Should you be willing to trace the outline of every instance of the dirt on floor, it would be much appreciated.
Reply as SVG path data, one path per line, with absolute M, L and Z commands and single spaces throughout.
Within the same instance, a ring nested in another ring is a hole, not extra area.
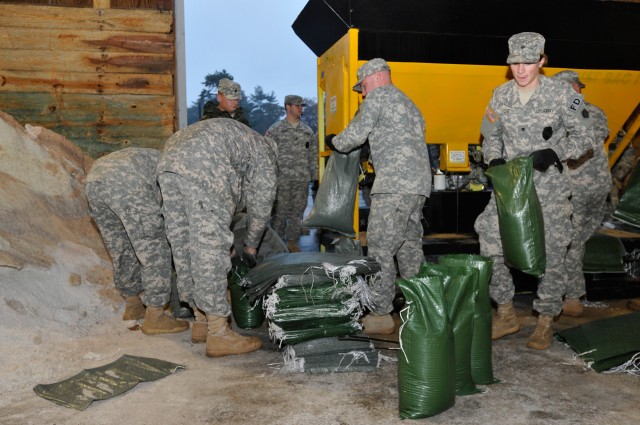
M 32 275 L 28 282 L 19 276 L 20 271 L 1 274 L 3 314 L 0 329 L 0 358 L 2 375 L 0 409 L 0 424 L 110 425 L 115 424 L 282 424 L 399 424 L 408 422 L 398 417 L 397 363 L 384 362 L 373 372 L 322 374 L 284 373 L 279 369 L 283 362 L 282 352 L 268 340 L 266 327 L 241 332 L 260 335 L 265 347 L 251 354 L 213 359 L 204 356 L 204 345 L 190 343 L 190 332 L 158 336 L 145 336 L 134 323 L 121 321 L 122 305 L 106 303 L 95 297 L 88 302 L 82 302 L 95 291 L 88 285 L 73 288 L 73 297 L 62 295 L 66 303 L 62 309 L 34 308 L 36 301 L 20 298 L 20 287 L 35 290 L 43 276 Z M 629 424 L 640 423 L 640 377 L 627 374 L 604 374 L 588 369 L 569 347 L 555 340 L 548 351 L 526 349 L 526 341 L 536 322 L 531 312 L 531 295 L 516 296 L 516 305 L 523 329 L 519 333 L 493 342 L 493 374 L 501 382 L 481 387 L 482 393 L 457 398 L 453 407 L 440 414 L 416 422 L 429 424 Z M 141 383 L 123 394 L 106 400 L 94 401 L 84 412 L 64 407 L 35 395 L 34 385 L 57 382 L 75 375 L 83 369 L 98 367 L 112 362 L 125 354 L 155 358 L 180 364 L 186 367 L 156 381 Z M 615 300 L 586 308 L 585 317 L 580 319 L 562 317 L 554 324 L 559 330 L 601 317 L 629 313 L 624 300 Z M 57 287 L 64 294 L 64 285 L 49 281 L 42 289 Z M 385 356 L 395 357 L 398 351 L 384 351 Z M 44 293 L 45 298 L 52 300 L 52 294 Z

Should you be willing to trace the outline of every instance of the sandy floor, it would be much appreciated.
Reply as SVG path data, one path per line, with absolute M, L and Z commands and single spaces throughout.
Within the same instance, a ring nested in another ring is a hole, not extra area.
M 383 363 L 376 372 L 321 375 L 281 372 L 282 354 L 268 341 L 264 327 L 250 332 L 261 336 L 266 343 L 263 349 L 249 355 L 212 359 L 204 357 L 204 346 L 190 343 L 190 333 L 150 337 L 136 330 L 135 323 L 119 320 L 124 306 L 101 300 L 96 294 L 97 286 L 89 284 L 70 286 L 64 270 L 50 271 L 0 269 L 0 424 L 274 424 L 404 424 L 398 417 L 397 363 Z M 523 327 L 521 332 L 494 342 L 494 373 L 501 383 L 484 387 L 484 393 L 457 398 L 455 406 L 438 415 L 419 422 L 437 424 L 640 424 L 640 377 L 624 374 L 600 374 L 584 368 L 571 349 L 556 341 L 548 351 L 536 351 L 525 348 L 526 339 L 536 321 L 530 315 L 530 296 L 522 295 L 516 300 Z M 120 396 L 94 403 L 82 412 L 60 406 L 38 396 L 31 389 L 36 385 L 56 382 L 72 376 L 83 370 L 111 363 L 124 354 L 152 357 L 185 365 L 186 369 L 154 382 L 142 383 Z M 608 302 L 605 308 L 587 308 L 586 320 L 608 315 L 626 313 L 623 300 Z M 561 318 L 556 327 L 574 326 L 581 320 Z M 392 357 L 397 352 L 385 352 Z

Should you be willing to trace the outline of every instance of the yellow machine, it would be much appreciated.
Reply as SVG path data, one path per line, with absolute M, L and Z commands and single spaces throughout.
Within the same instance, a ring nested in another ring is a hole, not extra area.
M 481 144 L 480 126 L 484 111 L 491 97 L 493 89 L 509 79 L 509 68 L 506 63 L 508 33 L 502 33 L 499 26 L 509 17 L 510 2 L 500 0 L 471 2 L 432 0 L 405 0 L 395 7 L 382 0 L 310 0 L 292 27 L 303 41 L 317 54 L 320 161 L 320 174 L 324 171 L 324 159 L 331 153 L 324 148 L 324 134 L 337 134 L 347 126 L 362 100 L 360 94 L 351 90 L 357 79 L 357 69 L 368 60 L 377 57 L 385 58 L 391 68 L 392 81 L 416 103 L 426 120 L 425 143 L 439 146 L 440 156 L 439 168 L 448 175 L 467 175 L 472 169 L 469 151 L 476 155 Z M 615 162 L 640 126 L 640 117 L 633 112 L 638 108 L 640 97 L 640 56 L 632 52 L 639 42 L 636 18 L 640 18 L 640 5 L 614 2 L 593 2 L 572 13 L 589 31 L 575 31 L 560 23 L 562 10 L 574 10 L 568 0 L 540 0 L 540 11 L 533 11 L 520 24 L 527 29 L 538 27 L 540 20 L 553 24 L 544 13 L 545 7 L 551 7 L 559 13 L 556 24 L 547 26 L 546 37 L 549 62 L 542 70 L 547 77 L 566 69 L 576 70 L 587 87 L 583 91 L 586 100 L 602 108 L 607 115 L 610 132 L 606 148 L 626 122 L 627 135 L 611 154 L 611 165 Z M 480 21 L 478 16 L 490 14 L 490 22 Z M 456 200 L 456 212 L 466 209 Z M 355 228 L 358 229 L 358 208 L 356 204 Z

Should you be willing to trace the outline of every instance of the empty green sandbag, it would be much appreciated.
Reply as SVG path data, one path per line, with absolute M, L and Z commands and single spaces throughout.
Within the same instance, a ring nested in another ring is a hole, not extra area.
M 544 225 L 542 210 L 534 185 L 532 161 L 531 157 L 521 157 L 510 161 L 503 165 L 491 167 L 484 173 L 491 178 L 498 213 L 499 227 L 505 263 L 510 266 L 527 274 L 538 277 L 543 275 L 546 267 L 546 259 Z

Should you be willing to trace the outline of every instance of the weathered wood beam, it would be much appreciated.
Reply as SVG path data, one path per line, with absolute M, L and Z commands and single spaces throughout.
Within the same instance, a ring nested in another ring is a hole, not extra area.
M 135 32 L 95 31 L 66 29 L 62 30 L 47 28 L 30 28 L 0 27 L 0 49 L 31 50 L 49 50 L 57 53 L 71 51 L 116 52 L 172 54 L 174 50 L 174 36 L 169 34 L 154 34 Z
M 30 72 L 10 71 L 0 70 L 0 92 L 30 93 L 35 92 L 103 94 L 107 93 L 111 95 L 124 94 L 151 95 L 160 95 L 173 96 L 173 76 L 168 74 L 133 74 L 119 73 L 115 74 L 81 73 L 59 73 L 43 71 Z
M 36 72 L 40 71 L 61 72 L 100 73 L 116 73 L 171 74 L 174 70 L 174 55 L 164 55 L 140 53 L 133 54 L 129 53 L 107 52 L 102 53 L 88 52 L 65 52 L 55 53 L 45 50 L 22 50 L 0 49 L 0 69 L 8 71 L 19 71 Z
M 163 33 L 167 34 L 172 32 L 173 13 L 156 10 L 126 9 L 65 8 L 50 6 L 36 6 L 20 4 L 0 4 L 0 27 L 46 28 L 83 30 Z

